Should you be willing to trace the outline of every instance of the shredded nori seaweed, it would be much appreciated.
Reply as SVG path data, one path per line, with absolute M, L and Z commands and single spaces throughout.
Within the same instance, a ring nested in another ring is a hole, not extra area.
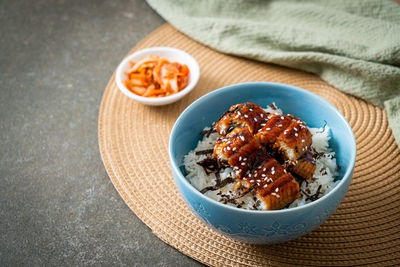
M 323 130 L 320 132 L 316 132 L 319 133 L 324 133 L 325 131 L 325 127 L 327 126 L 327 122 L 324 120 L 325 123 L 323 127 L 322 126 Z
M 273 110 L 277 110 L 278 109 L 274 103 L 272 103 L 268 106 Z
M 211 133 L 217 132 L 216 131 L 215 126 L 216 122 L 214 122 L 213 121 L 212 126 L 210 129 L 201 131 L 200 134 L 202 135 L 206 135 L 204 136 L 209 137 Z
M 207 157 L 203 160 L 196 163 L 201 166 L 202 166 L 207 175 L 208 175 L 211 173 L 218 172 L 221 168 L 218 161 L 215 159 Z
M 205 155 L 213 153 L 213 149 L 205 149 L 207 150 L 196 151 L 195 154 L 198 155 Z
M 228 195 L 224 194 L 221 194 L 221 199 L 218 201 L 221 202 L 224 204 L 231 203 L 235 205 L 237 205 L 237 204 L 236 200 Z
M 233 179 L 229 177 L 225 179 L 218 184 L 214 185 L 215 186 L 210 186 L 203 188 L 200 192 L 203 194 L 207 192 L 208 191 L 214 191 L 219 189 L 223 187 L 229 183 L 232 183 L 233 181 Z
M 315 194 L 311 195 L 302 190 L 301 191 L 302 193 L 306 195 L 307 198 L 305 199 L 306 201 L 309 200 L 314 201 L 318 199 L 319 197 L 320 191 L 322 187 L 322 185 L 319 185 L 319 186 Z
M 245 191 L 241 194 L 237 196 L 236 196 L 232 199 L 237 199 L 242 197 L 244 196 L 253 190 L 258 184 L 256 183 L 257 184 L 253 184 L 249 189 Z

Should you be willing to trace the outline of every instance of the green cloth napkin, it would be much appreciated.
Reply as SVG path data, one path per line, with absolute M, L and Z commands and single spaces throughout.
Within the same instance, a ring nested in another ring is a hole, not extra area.
M 389 122 L 397 142 L 400 147 L 400 5 L 393 1 L 365 0 L 288 1 L 278 0 L 273 1 L 231 0 L 147 0 L 151 7 L 176 28 L 196 40 L 219 51 L 302 70 L 313 73 L 340 90 L 363 99 L 386 110 L 388 115 Z

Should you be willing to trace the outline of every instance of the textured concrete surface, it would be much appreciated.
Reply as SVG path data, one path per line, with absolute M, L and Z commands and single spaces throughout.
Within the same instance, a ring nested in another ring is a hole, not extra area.
M 97 130 L 98 111 L 104 89 L 118 63 L 134 45 L 164 22 L 144 1 L 137 0 L 109 1 L 45 1 L 12 1 L 2 0 L 0 4 L 0 162 L 0 266 L 18 266 L 23 265 L 36 266 L 79 265 L 180 266 L 194 266 L 199 264 L 161 241 L 128 208 L 113 187 L 102 163 L 98 147 Z

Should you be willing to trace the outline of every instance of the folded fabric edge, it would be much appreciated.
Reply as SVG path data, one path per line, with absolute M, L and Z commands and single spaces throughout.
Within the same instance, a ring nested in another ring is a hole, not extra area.
M 389 125 L 391 129 L 397 144 L 400 149 L 400 97 L 396 97 L 391 99 L 384 102 L 384 108 L 378 103 L 372 99 L 368 99 L 367 103 L 368 102 L 383 109 L 383 108 L 387 111 Z M 347 87 L 342 84 L 336 84 L 333 82 L 334 80 L 326 79 L 325 75 L 319 75 L 316 73 L 310 72 L 306 70 L 299 67 L 295 68 L 289 64 L 277 64 L 276 62 L 261 60 L 254 58 L 241 55 L 245 58 L 255 60 L 260 62 L 269 63 L 285 67 L 292 68 L 311 73 L 317 75 L 322 80 L 326 82 L 336 88 L 341 88 L 341 91 L 345 93 L 353 96 L 363 98 L 346 91 Z M 231 55 L 235 56 L 236 55 L 225 51 L 221 51 L 221 50 L 215 47 L 206 44 L 194 36 L 187 32 L 183 32 L 175 25 L 169 21 L 169 22 L 174 28 L 186 35 L 192 39 L 207 46 L 212 49 L 222 53 Z
M 382 108 L 382 102 L 376 101 L 375 102 L 373 98 L 369 99 L 365 99 L 365 97 L 359 96 L 355 94 L 348 91 L 346 85 L 340 84 L 336 84 L 335 79 L 327 79 L 326 75 L 330 76 L 331 72 L 327 72 L 327 74 L 323 75 L 307 70 L 308 69 L 293 66 L 290 64 L 279 64 L 278 62 L 262 60 L 244 55 L 238 55 L 237 53 L 233 53 L 229 51 L 223 51 L 216 47 L 211 44 L 206 43 L 200 38 L 198 38 L 192 34 L 186 29 L 184 29 L 178 25 L 175 25 L 175 20 L 167 17 L 164 12 L 160 12 L 159 7 L 151 0 L 146 0 L 147 3 L 161 16 L 170 24 L 176 29 L 194 40 L 213 49 L 222 53 L 239 56 L 242 56 L 246 58 L 256 60 L 262 62 L 275 64 L 286 67 L 293 68 L 312 73 L 318 75 L 321 79 L 342 91 L 343 92 L 363 99 L 372 104 Z M 389 125 L 392 130 L 394 136 L 398 146 L 400 149 L 400 97 L 395 97 L 384 102 L 385 109 L 387 112 L 388 117 Z M 367 82 L 364 82 L 366 86 Z
M 385 101 L 384 103 L 388 118 L 389 125 L 392 130 L 393 134 L 398 145 L 400 148 L 400 97 L 395 97 L 395 98 Z

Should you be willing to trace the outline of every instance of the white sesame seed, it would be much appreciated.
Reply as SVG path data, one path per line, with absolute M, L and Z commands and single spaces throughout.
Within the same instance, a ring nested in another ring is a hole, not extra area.
M 278 192 L 279 190 L 278 186 L 275 190 L 275 192 Z
M 275 172 L 275 170 L 272 170 L 271 172 L 272 176 Z
M 266 184 L 262 187 L 265 188 L 269 185 L 267 184 Z
M 266 128 L 267 131 L 271 130 L 271 128 Z
M 247 158 L 244 158 L 243 161 L 247 161 Z
M 260 114 L 260 117 L 263 118 L 265 116 L 262 114 Z
M 283 116 L 280 117 L 282 121 L 284 118 Z
M 282 127 L 282 124 L 279 124 L 278 127 Z
M 263 168 L 263 171 L 266 171 L 266 168 Z
M 242 161 L 242 157 L 240 155 L 239 157 L 239 161 Z
M 295 134 L 296 138 L 298 135 L 296 132 Z
M 263 177 L 266 177 L 266 175 L 264 174 L 260 175 Z
M 232 150 L 232 151 L 236 151 L 237 148 L 235 146 Z
M 261 181 L 262 180 L 257 180 L 257 183 L 260 183 Z
M 229 147 L 227 147 L 227 150 L 230 151 L 232 149 Z
M 245 116 L 243 117 L 248 118 L 248 115 L 246 114 L 243 115 Z
M 242 166 L 246 165 L 246 163 L 242 162 L 241 164 Z
M 261 126 L 266 126 L 266 124 L 264 123 L 262 123 Z
M 306 140 L 302 139 L 302 143 L 305 143 L 305 141 Z
M 296 132 L 298 130 L 295 126 L 294 129 Z
M 258 175 L 257 172 L 254 176 L 255 177 L 259 176 Z
M 257 123 L 257 118 L 255 118 L 254 119 Z
M 276 197 L 279 198 L 280 198 L 280 195 L 276 194 Z
M 248 110 L 253 111 L 253 109 L 251 108 Z
M 252 176 L 252 174 L 247 175 L 251 178 Z
M 284 169 L 284 173 L 287 173 L 286 169 Z
M 254 180 L 250 180 L 250 183 L 254 183 Z
M 245 138 L 242 136 L 240 136 L 240 139 L 243 141 L 245 141 Z

